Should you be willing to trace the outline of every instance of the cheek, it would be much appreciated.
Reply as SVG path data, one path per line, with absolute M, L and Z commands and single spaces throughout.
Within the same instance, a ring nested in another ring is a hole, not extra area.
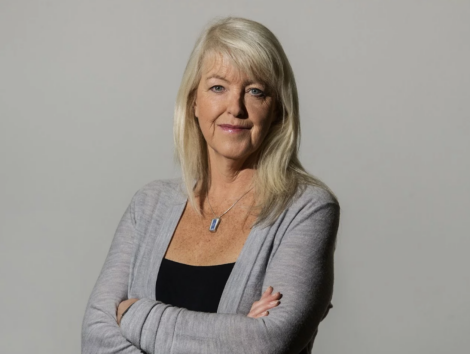
M 212 121 L 216 119 L 220 113 L 221 110 L 219 106 L 221 105 L 218 102 L 214 100 L 200 99 L 200 101 L 199 99 L 195 108 L 196 116 L 202 121 Z
M 268 133 L 269 129 L 269 126 L 267 125 L 262 125 L 264 126 L 259 126 L 254 135 L 253 136 L 253 145 L 257 147 L 259 147 L 266 137 Z
M 256 121 L 257 121 L 256 126 L 258 127 L 259 133 L 265 136 L 268 132 L 272 123 L 273 117 L 272 113 L 270 109 L 265 108 L 263 109 L 259 109 L 259 110 L 255 112 L 257 118 Z

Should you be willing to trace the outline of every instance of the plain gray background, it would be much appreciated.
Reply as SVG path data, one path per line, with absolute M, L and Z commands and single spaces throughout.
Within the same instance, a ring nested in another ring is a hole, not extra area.
M 262 22 L 278 36 L 294 68 L 300 95 L 302 130 L 301 158 L 307 169 L 327 183 L 337 193 L 343 210 L 336 253 L 334 307 L 321 325 L 313 352 L 325 354 L 465 353 L 469 349 L 470 311 L 469 241 L 470 179 L 470 1 L 224 1 L 61 0 L 27 1 L 0 0 L 0 260 L 1 290 L 0 353 L 80 353 L 81 324 L 86 302 L 101 268 L 118 223 L 134 192 L 150 180 L 179 176 L 179 168 L 173 163 L 172 116 L 177 89 L 192 46 L 204 25 L 215 16 L 237 15 Z

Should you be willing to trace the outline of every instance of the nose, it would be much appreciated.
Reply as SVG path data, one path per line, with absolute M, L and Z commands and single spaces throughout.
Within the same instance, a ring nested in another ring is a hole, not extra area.
M 248 116 L 244 100 L 244 93 L 234 92 L 230 95 L 229 96 L 227 106 L 227 112 L 237 118 L 247 118 Z

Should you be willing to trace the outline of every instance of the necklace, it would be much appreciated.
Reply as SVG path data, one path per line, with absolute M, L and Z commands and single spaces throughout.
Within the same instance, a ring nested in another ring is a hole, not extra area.
M 209 204 L 211 210 L 214 216 L 214 217 L 211 221 L 210 228 L 209 226 L 209 231 L 215 233 L 217 230 L 219 223 L 220 225 L 220 220 L 223 215 L 224 215 L 234 207 L 236 203 L 246 195 L 253 187 L 252 187 L 233 203 L 224 213 L 217 217 L 210 203 L 207 192 L 206 197 Z

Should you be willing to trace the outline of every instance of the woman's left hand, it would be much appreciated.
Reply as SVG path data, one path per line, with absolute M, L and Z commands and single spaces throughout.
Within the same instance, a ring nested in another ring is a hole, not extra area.
M 116 315 L 118 325 L 120 325 L 121 319 L 124 312 L 134 303 L 140 299 L 134 298 L 133 298 L 121 302 L 118 307 L 117 310 L 117 317 Z

